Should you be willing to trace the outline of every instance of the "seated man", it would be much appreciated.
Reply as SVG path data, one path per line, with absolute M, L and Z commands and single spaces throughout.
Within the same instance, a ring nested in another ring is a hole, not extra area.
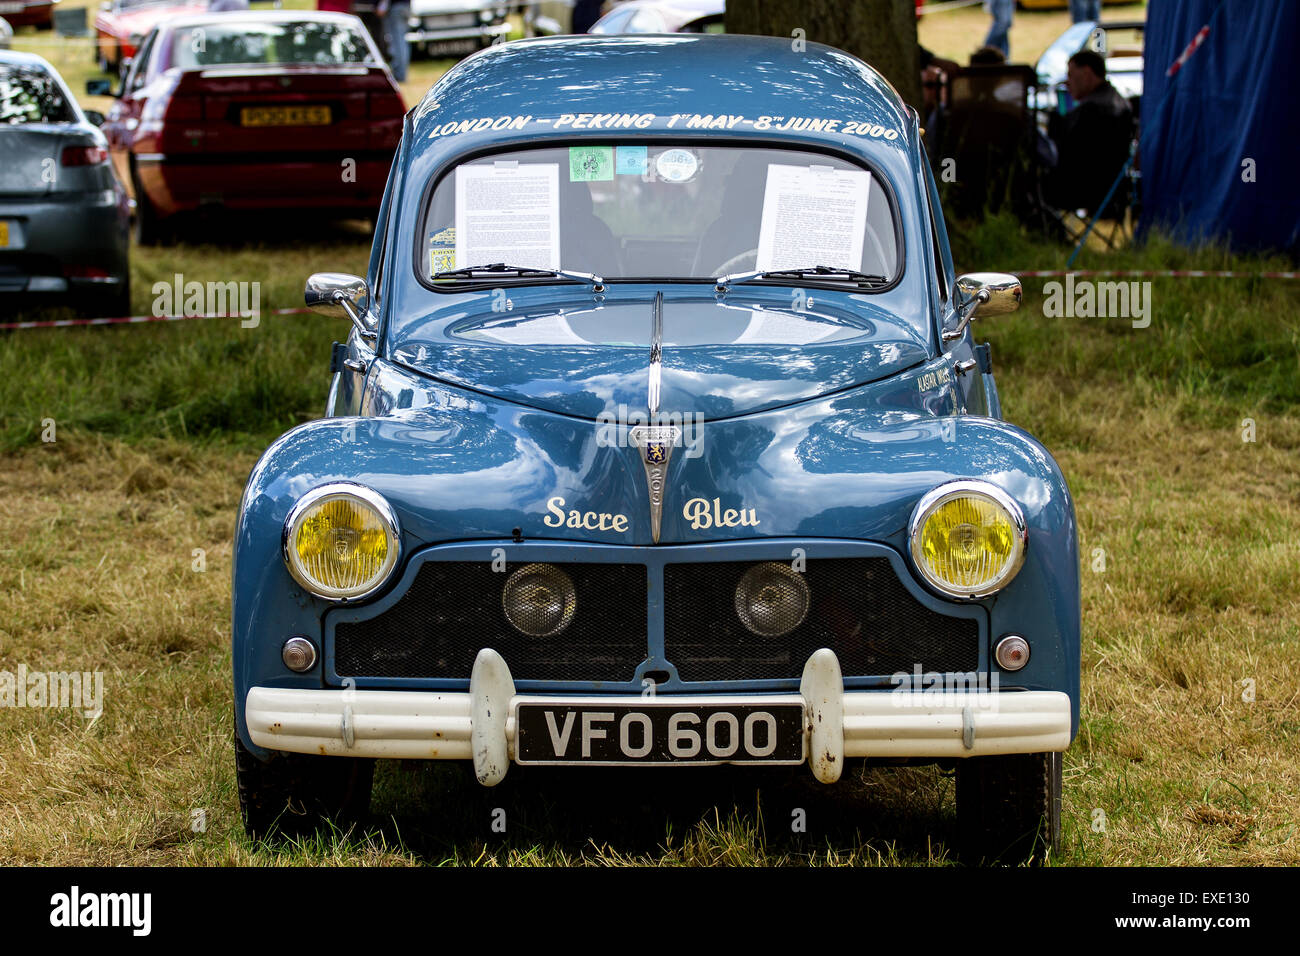
M 1128 101 L 1105 79 L 1105 60 L 1096 52 L 1084 50 L 1074 54 L 1068 62 L 1066 89 L 1077 104 L 1065 115 L 1053 115 L 1049 124 L 1049 134 L 1056 145 L 1059 158 L 1058 163 L 1047 179 L 1046 199 L 1058 208 L 1096 211 L 1128 157 L 1133 131 L 1133 119 Z M 1118 209 L 1113 206 L 1106 211 L 1113 215 Z

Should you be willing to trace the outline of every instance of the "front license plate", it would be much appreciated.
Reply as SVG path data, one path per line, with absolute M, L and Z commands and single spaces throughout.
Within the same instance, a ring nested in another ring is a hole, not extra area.
M 0 220 L 0 248 L 7 248 L 9 244 L 9 225 L 7 221 Z
M 515 713 L 515 760 L 521 764 L 653 765 L 740 763 L 800 764 L 805 761 L 803 699 L 786 697 L 762 702 L 728 703 L 690 703 L 669 698 L 647 698 L 635 701 L 518 702 Z
M 328 125 L 332 120 L 329 106 L 295 106 L 293 107 L 246 107 L 241 110 L 241 125 L 247 127 L 284 126 L 315 126 Z

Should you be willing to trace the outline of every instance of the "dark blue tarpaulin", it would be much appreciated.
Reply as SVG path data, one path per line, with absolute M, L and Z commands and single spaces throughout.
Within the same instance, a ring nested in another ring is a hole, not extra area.
M 1140 155 L 1143 205 L 1140 232 L 1155 227 L 1184 241 L 1227 240 L 1237 250 L 1296 250 L 1300 245 L 1300 84 L 1300 0 L 1149 0 L 1144 41 L 1144 80 Z M 1205 24 L 1211 25 L 1208 37 L 1173 79 L 1165 73 Z

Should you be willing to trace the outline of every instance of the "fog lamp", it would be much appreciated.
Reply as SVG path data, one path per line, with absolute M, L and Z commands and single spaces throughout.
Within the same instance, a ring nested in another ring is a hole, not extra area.
M 505 583 L 502 594 L 503 611 L 510 625 L 525 635 L 540 638 L 556 636 L 561 633 L 571 624 L 576 612 L 576 592 L 570 576 L 555 565 L 543 563 L 531 563 L 520 568 L 511 574 Z
M 742 624 L 753 634 L 764 637 L 781 637 L 796 629 L 806 617 L 810 603 L 810 590 L 803 576 L 784 563 L 766 562 L 749 568 L 741 578 L 735 591 L 735 610 Z

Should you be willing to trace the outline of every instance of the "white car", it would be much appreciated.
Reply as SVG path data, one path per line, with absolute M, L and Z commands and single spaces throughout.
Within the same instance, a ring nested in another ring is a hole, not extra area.
M 507 18 L 514 4 L 471 0 L 411 0 L 411 11 L 407 39 L 414 51 L 429 56 L 438 56 L 468 53 L 491 44 L 496 39 L 507 35 L 511 28 Z

